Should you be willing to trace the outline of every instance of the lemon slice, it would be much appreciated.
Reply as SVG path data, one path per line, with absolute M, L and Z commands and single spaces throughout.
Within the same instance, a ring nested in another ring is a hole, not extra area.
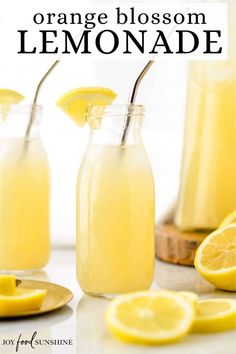
M 8 274 L 10 275 L 0 275 L 0 294 L 3 295 L 12 295 L 15 293 L 16 289 L 16 280 L 14 275 Z
M 203 277 L 215 286 L 220 289 L 232 291 L 236 291 L 236 224 L 232 224 L 224 227 L 225 228 L 218 229 L 205 238 L 197 250 L 194 263 L 197 270 Z
M 17 92 L 13 90 L 5 89 L 0 89 L 0 104 L 2 105 L 6 105 L 17 104 L 24 99 L 24 96 Z
M 198 301 L 197 308 L 197 314 L 192 327 L 192 332 L 198 332 L 203 333 L 212 332 L 223 331 L 236 328 L 236 300 L 228 299 L 210 299 L 206 300 Z
M 222 228 L 230 224 L 236 223 L 236 210 L 227 215 L 220 225 L 219 228 Z
M 113 102 L 117 95 L 111 90 L 107 88 L 99 87 L 81 87 L 83 88 L 78 88 L 70 91 L 66 93 L 61 97 L 60 97 L 56 103 L 59 108 L 63 111 L 75 122 L 82 127 L 86 124 L 86 115 L 89 105 L 94 105 L 98 106 L 109 105 Z
M 146 291 L 127 294 L 115 299 L 109 304 L 105 315 L 105 319 L 108 330 L 116 337 L 125 341 L 146 344 L 161 344 L 175 341 L 183 337 L 189 330 L 194 320 L 195 310 L 191 303 L 175 292 L 167 291 Z
M 4 295 L 0 295 L 0 316 L 10 316 L 19 314 L 23 312 L 28 311 L 39 309 L 42 305 L 42 304 L 48 290 L 40 289 L 29 289 L 17 288 L 15 294 L 11 296 Z

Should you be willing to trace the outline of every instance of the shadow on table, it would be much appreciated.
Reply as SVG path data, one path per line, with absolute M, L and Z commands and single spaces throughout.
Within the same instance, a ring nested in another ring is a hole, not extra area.
M 73 312 L 73 310 L 67 305 L 60 309 L 53 311 L 49 313 L 27 317 L 7 319 L 8 318 L 0 319 L 0 333 L 9 331 L 9 330 L 13 332 L 16 331 L 20 332 L 18 331 L 21 327 L 21 325 L 24 326 L 24 329 L 31 329 L 36 327 L 38 328 L 45 327 L 45 325 L 48 327 L 52 327 L 61 323 L 67 320 L 72 316 Z
M 156 263 L 156 267 L 154 279 L 153 288 L 158 289 L 166 289 L 178 291 L 186 291 L 195 292 L 203 298 L 223 297 L 228 298 L 232 298 L 236 299 L 236 293 L 217 289 L 209 283 L 199 275 L 194 267 L 185 266 L 179 265 L 175 265 L 158 260 Z

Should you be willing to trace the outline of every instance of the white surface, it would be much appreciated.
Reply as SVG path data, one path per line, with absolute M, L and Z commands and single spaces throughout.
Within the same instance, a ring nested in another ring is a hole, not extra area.
M 22 320 L 16 320 L 0 322 L 0 354 L 11 354 L 15 352 L 15 348 L 11 346 L 6 347 L 2 346 L 2 339 L 17 339 L 22 332 L 22 339 L 30 339 L 34 331 L 37 331 L 37 339 L 73 339 L 73 346 L 45 346 L 39 347 L 35 350 L 29 348 L 29 346 L 20 346 L 19 353 L 59 354 L 63 353 L 74 354 L 175 354 L 235 354 L 236 350 L 236 330 L 214 334 L 203 335 L 191 334 L 178 343 L 162 346 L 147 347 L 125 344 L 114 339 L 106 330 L 103 319 L 105 309 L 108 303 L 108 300 L 90 297 L 83 294 L 76 282 L 75 273 L 75 249 L 70 249 L 66 250 L 54 250 L 52 254 L 51 262 L 45 270 L 26 277 L 30 279 L 45 280 L 57 283 L 67 287 L 72 290 L 74 294 L 74 298 L 70 304 L 57 312 L 38 317 L 30 318 Z M 156 271 L 153 288 L 161 288 L 178 290 L 195 291 L 201 298 L 216 297 L 236 298 L 236 294 L 222 291 L 217 291 L 200 277 L 193 268 L 187 267 L 177 266 L 157 261 L 156 266 Z

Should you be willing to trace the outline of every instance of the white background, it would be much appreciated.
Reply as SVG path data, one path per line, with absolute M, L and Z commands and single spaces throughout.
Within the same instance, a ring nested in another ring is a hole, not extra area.
M 49 157 L 52 176 L 52 210 L 51 214 L 52 226 L 52 239 L 54 245 L 75 245 L 75 195 L 76 177 L 81 159 L 88 139 L 88 129 L 80 129 L 71 121 L 56 107 L 55 102 L 60 95 L 73 88 L 84 86 L 106 86 L 116 91 L 118 95 L 117 103 L 126 103 L 133 84 L 137 75 L 145 63 L 141 62 L 124 62 L 114 61 L 108 62 L 84 60 L 79 57 L 72 59 L 63 60 L 55 70 L 45 84 L 39 102 L 45 106 L 42 127 L 42 136 Z M 137 103 L 146 105 L 146 118 L 143 130 L 143 138 L 153 169 L 156 185 L 156 215 L 158 219 L 177 196 L 181 153 L 185 104 L 187 62 L 166 63 L 157 61 L 145 78 L 140 88 Z M 4 46 L 1 44 L 0 71 L 0 87 L 18 90 L 27 97 L 27 102 L 31 101 L 38 82 L 52 62 L 48 57 L 39 59 L 33 56 L 27 59 L 21 57 L 17 61 L 4 54 Z M 0 38 L 2 43 L 7 43 L 7 29 L 11 24 L 11 15 L 6 11 L 7 7 L 5 2 L 1 0 L 0 7 L 0 24 L 4 22 L 1 28 Z M 10 0 L 11 11 L 19 17 L 26 6 L 35 6 L 37 12 L 36 2 L 30 0 L 14 1 Z M 70 9 L 70 0 L 66 0 L 64 4 L 64 11 Z M 134 5 L 135 1 L 130 2 L 126 0 L 125 2 Z M 77 5 L 87 2 L 80 0 Z M 54 0 L 51 0 L 52 10 Z

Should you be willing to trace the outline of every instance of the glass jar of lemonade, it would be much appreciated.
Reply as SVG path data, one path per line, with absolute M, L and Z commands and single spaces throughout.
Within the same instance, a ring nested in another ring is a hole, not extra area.
M 130 106 L 123 106 L 91 107 L 88 113 L 88 120 L 91 127 L 91 133 L 89 143 L 80 167 L 77 185 L 77 275 L 80 286 L 86 293 L 104 296 L 114 295 L 128 292 L 148 289 L 152 283 L 154 268 L 154 225 L 155 221 L 154 210 L 154 186 L 151 168 L 141 140 L 140 131 L 144 114 L 143 106 L 134 105 Z M 121 134 L 128 112 L 131 118 L 126 144 L 121 144 Z
M 45 266 L 48 261 L 50 252 L 49 211 L 50 177 L 47 156 L 42 144 L 39 127 L 42 110 L 42 106 L 19 106 L 6 107 L 1 105 L 0 110 L 1 121 L 0 126 L 0 271 L 23 271 L 37 269 Z M 32 127 L 30 136 L 26 139 L 25 134 L 32 110 L 34 108 L 34 122 Z
M 175 218 L 176 225 L 182 230 L 191 230 L 214 229 L 218 227 L 227 214 L 236 209 L 236 4 L 234 0 L 227 1 L 229 10 L 228 27 L 228 60 L 211 62 L 194 62 L 190 64 L 189 77 L 184 145 L 180 188 Z

